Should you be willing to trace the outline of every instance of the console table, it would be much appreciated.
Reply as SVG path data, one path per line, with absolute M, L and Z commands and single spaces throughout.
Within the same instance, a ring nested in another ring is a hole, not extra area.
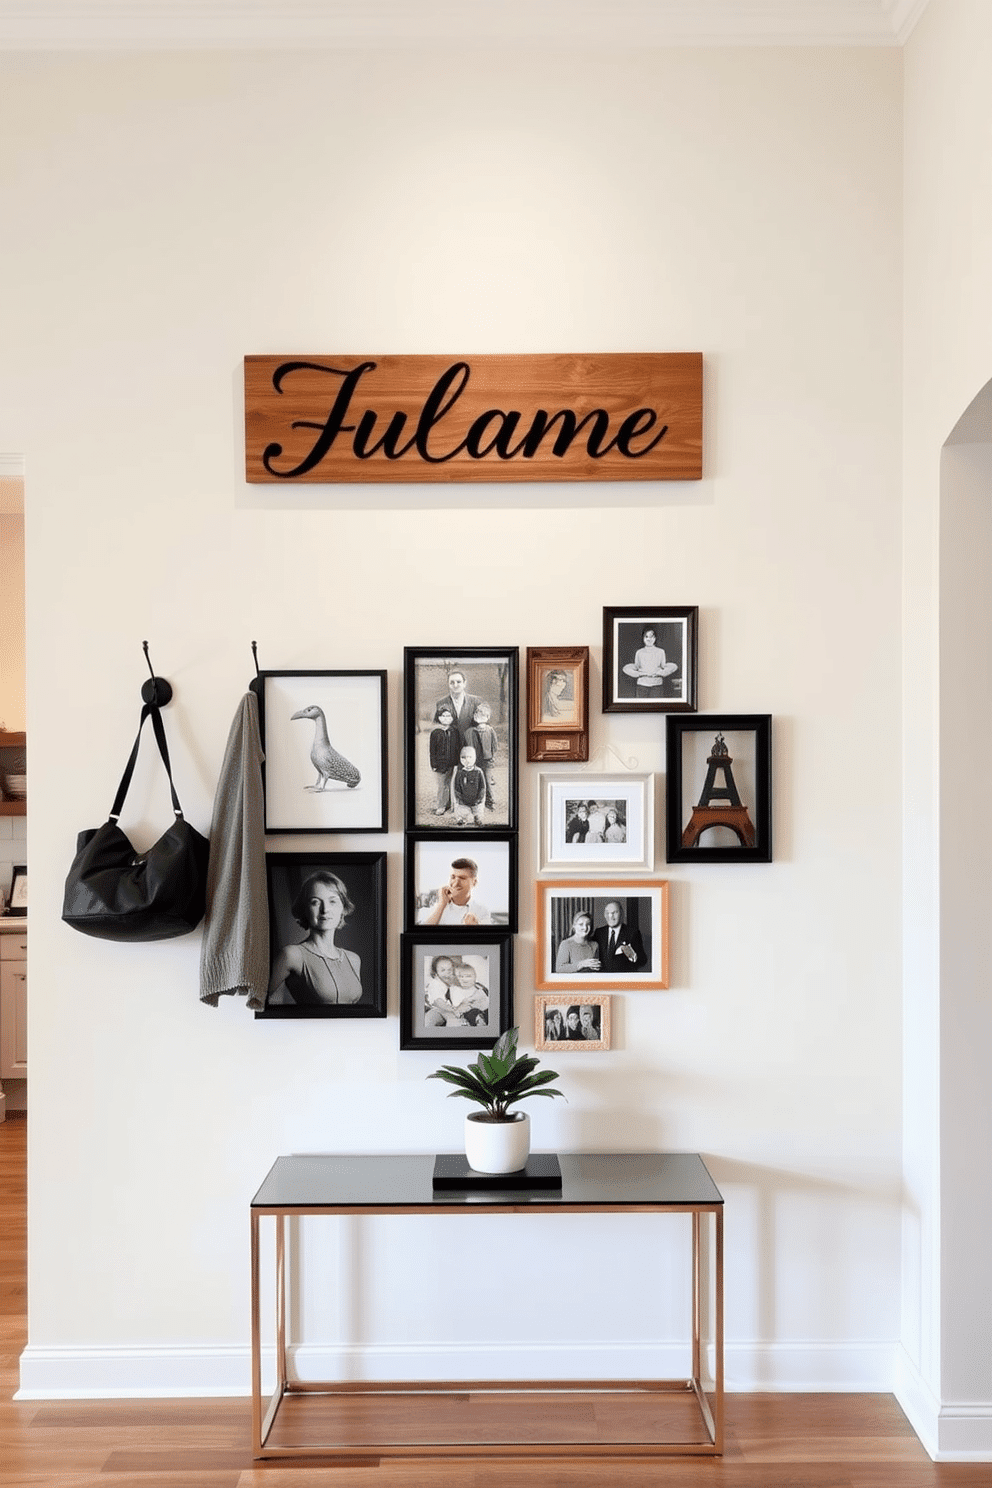
M 251 1203 L 252 1440 L 254 1458 L 309 1455 L 321 1457 L 587 1455 L 611 1456 L 720 1455 L 724 1445 L 723 1199 L 700 1157 L 692 1153 L 561 1154 L 562 1187 L 554 1190 L 434 1191 L 432 1155 L 303 1155 L 278 1157 Z M 286 1221 L 293 1216 L 442 1214 L 452 1215 L 507 1214 L 665 1213 L 691 1216 L 691 1250 L 685 1277 L 692 1300 L 691 1374 L 688 1378 L 647 1380 L 318 1382 L 289 1379 L 287 1321 L 290 1259 Z M 276 1387 L 266 1407 L 262 1396 L 260 1275 L 262 1221 L 274 1219 Z M 514 1428 L 508 1433 L 508 1403 Z M 669 1435 L 656 1439 L 667 1422 Z

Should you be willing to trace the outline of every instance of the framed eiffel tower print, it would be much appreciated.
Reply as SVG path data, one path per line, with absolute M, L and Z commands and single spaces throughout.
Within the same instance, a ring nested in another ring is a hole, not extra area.
M 667 717 L 667 773 L 666 840 L 668 862 L 772 862 L 771 761 L 771 715 L 693 715 Z

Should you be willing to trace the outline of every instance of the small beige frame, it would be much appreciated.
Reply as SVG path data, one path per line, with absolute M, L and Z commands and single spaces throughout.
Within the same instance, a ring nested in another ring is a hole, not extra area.
M 560 1053 L 607 1051 L 611 1048 L 611 995 L 600 993 L 540 994 L 535 996 L 534 1013 L 534 1041 L 536 1050 Z M 590 1039 L 581 1032 L 581 1011 L 579 1031 L 575 1037 L 548 1038 L 548 1014 L 555 1008 L 560 1009 L 562 1029 L 567 1029 L 567 1014 L 570 1008 L 599 1007 L 599 1039 Z

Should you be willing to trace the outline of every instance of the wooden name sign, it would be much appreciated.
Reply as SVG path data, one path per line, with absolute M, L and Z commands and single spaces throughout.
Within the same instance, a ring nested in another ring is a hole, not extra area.
M 700 353 L 643 354 L 438 356 L 434 355 L 338 356 L 250 356 L 245 358 L 246 479 L 250 483 L 307 482 L 697 481 L 702 476 L 702 357 Z

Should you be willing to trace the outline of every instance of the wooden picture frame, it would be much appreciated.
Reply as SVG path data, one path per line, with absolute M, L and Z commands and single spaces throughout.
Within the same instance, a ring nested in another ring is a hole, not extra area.
M 611 1014 L 612 996 L 608 993 L 558 993 L 536 995 L 534 1001 L 534 1050 L 558 1053 L 602 1052 L 611 1049 Z
M 650 606 L 604 607 L 603 658 L 603 712 L 654 712 L 675 713 L 696 712 L 697 702 L 697 650 L 698 606 Z
M 527 676 L 527 761 L 532 762 L 548 761 L 585 762 L 589 755 L 589 647 L 528 647 L 526 654 Z
M 668 862 L 753 863 L 772 862 L 772 715 L 736 714 L 710 714 L 684 718 L 669 717 L 666 724 L 667 760 L 666 847 Z
M 410 931 L 401 936 L 400 1049 L 491 1049 L 500 1035 L 512 1026 L 512 975 L 513 937 L 509 930 L 492 927 L 478 927 L 473 935 L 451 934 L 446 926 Z
M 449 834 L 454 826 L 498 833 L 516 830 L 518 803 L 518 648 L 405 647 L 404 652 L 406 830 L 435 831 Z M 465 748 L 472 748 L 484 780 L 484 797 L 477 775 L 470 780 L 474 800 L 458 799 L 456 784 Z M 445 726 L 444 711 L 455 716 Z M 478 719 L 480 706 L 487 716 Z
M 464 832 L 447 836 L 432 832 L 407 832 L 404 871 L 405 924 L 409 931 L 420 926 L 476 936 L 480 927 L 496 926 L 516 931 L 518 919 L 517 836 L 513 833 L 492 834 Z M 432 925 L 432 916 L 439 911 L 445 918 Z M 450 890 L 453 897 L 444 905 L 445 890 Z
M 266 869 L 269 905 L 271 973 L 265 1008 L 255 1013 L 255 1018 L 386 1018 L 386 854 L 316 851 L 266 854 Z
M 654 869 L 655 843 L 654 774 L 648 773 L 589 774 L 578 772 L 566 774 L 541 773 L 538 783 L 539 831 L 538 872 L 610 872 L 649 871 Z
M 660 990 L 669 986 L 669 884 L 662 879 L 537 880 L 535 988 L 541 991 Z M 585 940 L 576 931 L 576 922 L 581 915 L 590 922 Z M 610 951 L 609 930 L 616 930 L 617 949 Z M 610 909 L 616 904 L 619 918 Z
M 386 671 L 345 671 L 283 670 L 260 672 L 259 697 L 265 795 L 265 833 L 272 835 L 283 833 L 376 833 L 388 831 Z

